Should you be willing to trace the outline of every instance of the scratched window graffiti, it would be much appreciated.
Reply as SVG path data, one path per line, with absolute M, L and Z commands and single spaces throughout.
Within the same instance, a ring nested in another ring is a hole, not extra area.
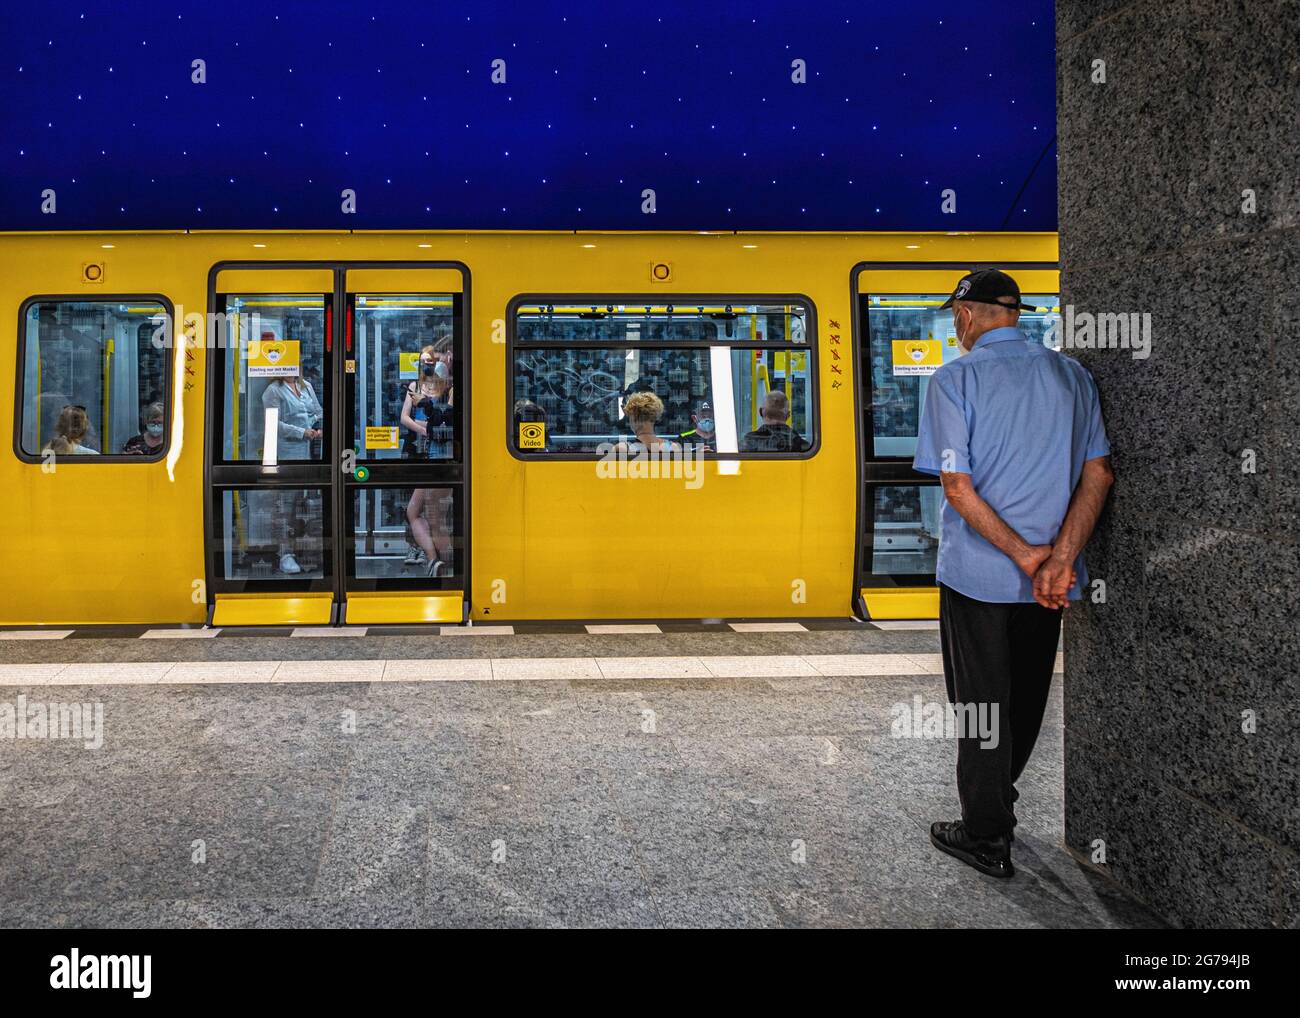
M 669 442 L 713 456 L 737 458 L 790 457 L 810 454 L 816 444 L 810 317 L 806 304 L 749 304 L 712 300 L 687 304 L 529 303 L 517 306 L 512 337 L 510 442 L 520 455 L 588 457 L 634 436 L 624 406 L 639 392 L 654 394 L 655 433 Z

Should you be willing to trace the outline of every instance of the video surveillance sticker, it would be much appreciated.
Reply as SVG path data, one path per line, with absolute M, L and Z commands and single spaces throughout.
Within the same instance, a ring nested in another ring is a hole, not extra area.
M 932 374 L 943 364 L 943 351 L 941 341 L 930 339 L 892 340 L 892 352 L 893 372 L 894 376 L 915 376 Z
M 527 449 L 540 450 L 545 449 L 545 424 L 541 422 L 525 422 L 519 424 L 518 435 L 518 445 L 520 449 Z

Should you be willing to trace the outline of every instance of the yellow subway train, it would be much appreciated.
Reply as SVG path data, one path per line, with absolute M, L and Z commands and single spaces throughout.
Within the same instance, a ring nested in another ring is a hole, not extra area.
M 943 298 L 971 267 L 998 266 L 1016 277 L 1030 304 L 1021 327 L 1050 344 L 1058 284 L 1056 234 L 158 232 L 0 235 L 0 321 L 6 371 L 1 391 L 14 439 L 0 463 L 6 529 L 0 559 L 0 626 L 74 626 L 100 624 L 326 625 L 703 618 L 935 617 L 940 488 L 910 467 L 928 374 L 957 353 Z

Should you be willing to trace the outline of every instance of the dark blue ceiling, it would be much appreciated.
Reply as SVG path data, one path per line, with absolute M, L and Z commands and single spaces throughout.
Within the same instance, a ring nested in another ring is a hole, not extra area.
M 5 185 L 0 191 L 0 229 L 288 228 L 933 230 L 1056 229 L 1053 4 L 1048 0 L 1014 0 L 996 5 L 938 0 L 916 2 L 536 3 L 83 2 L 46 4 L 6 4 L 1 14 L 0 131 Z M 190 82 L 194 59 L 206 60 L 206 84 Z M 55 190 L 57 212 L 41 214 L 42 191 Z M 807 84 L 791 82 L 795 59 L 806 60 Z M 956 213 L 941 212 L 943 189 L 956 191 Z M 356 191 L 356 214 L 340 209 L 345 187 Z M 505 60 L 506 84 L 490 81 L 496 59 Z M 641 212 L 646 188 L 655 190 L 656 213 Z

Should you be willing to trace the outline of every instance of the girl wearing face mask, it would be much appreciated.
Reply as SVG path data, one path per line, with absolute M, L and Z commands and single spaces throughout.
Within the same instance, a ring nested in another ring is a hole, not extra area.
M 142 418 L 144 430 L 126 441 L 123 447 L 123 453 L 129 455 L 153 455 L 162 449 L 164 442 L 164 409 L 162 403 L 154 402 L 147 407 Z
M 410 434 L 406 441 L 406 452 L 409 457 L 443 459 L 450 457 L 450 428 L 447 411 L 451 404 L 449 354 L 439 350 L 441 344 L 424 346 L 419 361 L 419 377 L 408 386 L 401 414 L 401 422 Z M 454 568 L 450 534 L 442 504 L 443 492 L 437 489 L 415 489 L 408 504 L 407 517 L 413 538 L 426 557 L 429 577 L 450 576 Z

